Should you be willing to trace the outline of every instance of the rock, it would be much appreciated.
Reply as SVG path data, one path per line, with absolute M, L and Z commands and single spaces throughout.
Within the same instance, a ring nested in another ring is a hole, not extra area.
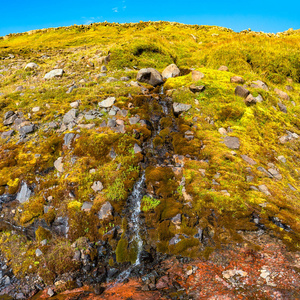
M 256 97 L 255 98 L 256 102 L 259 103 L 263 102 L 264 100 L 260 94 Z
M 193 132 L 189 130 L 190 131 L 186 131 L 185 134 L 185 138 L 190 141 L 191 140 L 195 139 L 194 138 L 194 133 Z
M 74 108 L 70 110 L 64 115 L 63 119 L 63 123 L 67 125 L 72 122 L 75 122 L 77 113 L 77 109 L 74 109 Z
M 189 88 L 191 92 L 195 93 L 204 91 L 205 90 L 205 86 L 203 85 L 197 86 L 194 84 L 192 84 Z
M 15 297 L 16 300 L 26 299 L 26 298 L 23 293 L 17 293 Z
M 4 116 L 4 120 L 6 120 L 10 118 L 11 116 L 15 115 L 14 111 L 7 111 Z
M 173 109 L 175 114 L 178 115 L 183 112 L 185 112 L 189 110 L 192 106 L 193 105 L 187 104 L 186 104 L 174 102 L 173 105 Z
M 168 276 L 164 275 L 166 276 L 161 277 L 156 284 L 156 289 L 164 289 L 169 287 L 169 280 Z
M 115 82 L 119 80 L 113 77 L 108 77 L 110 78 L 107 78 L 106 82 L 109 83 Z
M 19 133 L 22 135 L 26 135 L 26 134 L 34 132 L 35 128 L 35 125 L 33 124 L 28 125 L 23 126 L 19 129 Z
M 281 180 L 282 179 L 282 175 L 278 172 L 279 171 L 273 168 L 269 168 L 268 171 L 272 176 L 278 180 Z
M 82 212 L 83 211 L 89 212 L 91 209 L 93 205 L 93 203 L 91 202 L 86 202 L 88 201 L 84 202 L 81 208 Z
M 251 87 L 254 88 L 258 88 L 262 89 L 266 91 L 269 91 L 269 89 L 267 85 L 263 81 L 259 80 L 255 81 L 254 80 L 251 84 Z
M 70 104 L 71 108 L 75 108 L 74 109 L 78 108 L 79 104 L 79 101 L 75 101 L 71 103 Z
M 110 157 L 112 157 L 110 158 L 114 160 L 117 156 L 116 151 L 115 153 L 114 148 L 112 148 L 109 154 Z
M 17 116 L 18 115 L 14 114 L 12 115 L 6 119 L 4 120 L 3 125 L 8 126 L 14 123 L 17 118 Z
M 68 94 L 72 92 L 72 91 L 76 88 L 78 87 L 75 85 L 71 85 L 73 86 L 69 87 L 66 93 Z
M 156 86 L 163 83 L 163 79 L 161 75 L 158 71 L 153 68 L 146 68 L 140 70 L 137 75 L 137 81 L 142 82 L 144 82 L 153 86 Z
M 24 90 L 24 87 L 22 86 L 18 86 L 15 90 L 15 92 L 20 92 Z
M 218 131 L 221 135 L 227 135 L 227 130 L 224 128 L 219 128 Z
M 246 155 L 241 155 L 241 158 L 249 164 L 252 165 L 252 166 L 257 164 L 256 161 L 255 161 L 251 158 Z
M 205 75 L 199 71 L 194 70 L 191 72 L 192 80 L 195 81 L 199 81 L 204 78 Z
M 129 118 L 129 121 L 131 125 L 137 124 L 140 120 L 140 117 L 138 116 L 133 117 Z
M 111 204 L 108 201 L 104 203 L 101 208 L 98 214 L 98 218 L 101 220 L 105 219 L 113 215 L 113 208 Z
M 44 77 L 44 79 L 46 79 L 59 78 L 63 76 L 64 70 L 62 69 L 55 69 L 47 73 L 46 74 Z
M 41 246 L 46 246 L 47 244 L 47 239 L 45 239 L 41 241 Z
M 35 254 L 38 258 L 39 256 L 43 255 L 42 251 L 40 249 L 36 249 Z
M 73 133 L 67 133 L 66 135 L 65 133 L 64 140 L 64 146 L 68 146 L 66 147 L 70 148 L 73 140 L 75 136 L 75 134 Z
M 131 79 L 129 77 L 125 76 L 124 76 L 119 79 L 122 81 L 128 81 Z
M 32 110 L 32 112 L 39 112 L 40 111 L 40 107 L 33 107 Z
M 104 187 L 103 186 L 102 182 L 98 181 L 95 181 L 91 187 L 93 190 L 93 191 L 97 193 L 98 192 L 102 191 Z
M 134 152 L 135 154 L 143 152 L 142 151 L 142 150 L 140 146 L 136 143 L 135 142 L 134 148 Z
M 102 65 L 100 69 L 101 72 L 104 73 L 108 71 L 107 67 L 104 65 Z
M 294 89 L 292 86 L 288 85 L 284 87 L 286 88 L 285 89 L 288 91 L 293 91 Z
M 68 218 L 67 217 L 63 217 L 59 216 L 58 218 L 57 216 L 52 225 L 52 230 L 58 235 L 66 237 L 67 234 L 69 230 L 68 222 Z
M 39 67 L 36 63 L 30 62 L 32 63 L 28 63 L 25 67 L 25 70 L 29 70 L 27 69 L 31 70 L 36 69 Z
M 254 95 L 250 94 L 246 97 L 245 102 L 245 103 L 248 107 L 249 106 L 256 104 L 256 98 L 252 96 Z
M 11 130 L 4 132 L 1 134 L 1 138 L 3 139 L 13 136 L 14 132 L 14 130 Z
M 266 169 L 260 166 L 256 168 L 258 169 L 257 170 L 263 173 L 270 178 L 273 178 L 273 175 L 269 173 Z
M 11 281 L 9 276 L 6 275 L 2 278 L 4 279 L 3 282 L 5 286 L 7 286 L 11 284 Z
M 48 288 L 47 293 L 48 296 L 50 297 L 54 296 L 55 293 L 54 292 L 51 288 Z
M 176 235 L 169 241 L 169 245 L 174 245 L 181 241 L 180 236 L 178 234 L 174 234 Z
M 123 117 L 126 117 L 128 113 L 128 110 L 124 109 L 121 110 L 117 113 Z
M 112 119 L 109 119 L 107 123 L 107 126 L 111 128 L 117 127 L 116 126 L 116 120 Z
M 282 156 L 278 156 L 277 159 L 281 161 L 282 163 L 286 163 L 286 161 L 287 161 L 285 157 L 281 155 Z
M 162 75 L 163 79 L 166 79 L 179 76 L 180 75 L 180 71 L 178 67 L 174 64 L 172 64 L 170 65 L 163 70 Z
M 239 138 L 230 136 L 226 136 L 224 139 L 224 142 L 227 147 L 234 150 L 235 149 L 239 149 L 240 145 L 240 143 Z
M 287 93 L 284 92 L 276 88 L 275 87 L 274 91 L 279 97 L 280 98 L 284 100 L 290 100 L 290 98 Z
M 279 102 L 278 105 L 278 106 L 281 112 L 282 111 L 283 113 L 287 113 L 287 107 L 283 104 Z
M 21 189 L 17 195 L 16 200 L 20 202 L 21 203 L 23 203 L 27 201 L 30 197 L 32 193 L 26 182 L 23 182 L 21 186 Z
M 263 193 L 268 196 L 272 195 L 271 194 L 268 189 L 265 185 L 259 185 L 258 187 L 259 191 Z
M 108 97 L 108 98 L 98 103 L 99 106 L 103 108 L 108 108 L 112 107 L 116 100 L 115 97 Z
M 232 78 L 231 76 L 230 82 L 233 83 L 240 84 L 244 84 L 245 81 L 242 77 L 238 76 L 233 76 Z
M 218 70 L 221 71 L 227 71 L 228 73 L 229 70 L 227 66 L 221 65 L 223 66 L 220 66 Z
M 180 225 L 182 221 L 182 218 L 180 213 L 178 214 L 171 219 L 171 222 L 175 225 Z
M 63 172 L 64 170 L 63 171 L 63 166 L 64 164 L 62 162 L 63 158 L 61 157 L 60 157 L 54 162 L 54 166 L 58 172 Z
M 294 186 L 289 183 L 288 182 L 288 187 L 293 191 L 297 191 L 297 190 Z
M 248 90 L 241 86 L 237 86 L 235 90 L 235 95 L 239 96 L 243 98 L 247 98 L 247 96 L 251 93 Z

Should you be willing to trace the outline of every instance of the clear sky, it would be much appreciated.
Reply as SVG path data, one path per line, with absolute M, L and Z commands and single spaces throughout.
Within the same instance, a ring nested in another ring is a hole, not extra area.
M 300 0 L 290 0 L 286 2 L 275 0 L 248 1 L 192 0 L 173 1 L 167 0 L 136 1 L 130 0 L 88 0 L 84 1 L 74 0 L 52 0 L 48 1 L 42 0 L 0 0 L 0 36 L 8 34 L 44 28 L 84 24 L 88 24 L 92 22 L 104 22 L 102 21 L 125 23 L 123 22 L 156 21 L 174 21 L 188 24 L 211 25 L 216 25 L 226 27 L 238 31 L 250 28 L 255 31 L 274 32 L 284 31 L 290 28 L 296 29 L 300 29 Z

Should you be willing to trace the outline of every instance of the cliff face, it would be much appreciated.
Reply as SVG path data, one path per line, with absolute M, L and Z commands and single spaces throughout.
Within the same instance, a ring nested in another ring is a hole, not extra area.
M 207 278 L 197 269 L 208 268 L 210 262 L 215 264 L 214 278 L 220 278 L 219 283 L 235 286 L 232 278 L 245 278 L 245 285 L 253 283 L 245 295 L 252 297 L 265 284 L 272 292 L 260 295 L 268 298 L 281 289 L 283 299 L 296 296 L 297 284 L 291 288 L 279 280 L 275 285 L 270 284 L 272 275 L 291 269 L 291 280 L 297 280 L 299 241 L 300 109 L 300 34 L 292 30 L 274 35 L 247 31 L 237 33 L 225 28 L 206 26 L 193 26 L 164 22 L 150 22 L 134 24 L 113 24 L 105 23 L 44 30 L 9 36 L 0 39 L 0 185 L 1 219 L 0 247 L 4 271 L 1 283 L 1 293 L 25 298 L 48 285 L 57 292 L 87 284 L 96 285 L 100 293 L 106 287 L 106 297 L 121 285 L 143 288 L 143 296 L 158 297 L 203 297 L 214 296 L 200 292 L 203 287 L 197 280 L 198 290 L 190 294 L 191 286 L 184 284 L 173 274 L 192 271 L 187 277 Z M 263 257 L 274 255 L 279 250 L 286 265 L 273 271 L 262 267 L 272 263 Z M 231 264 L 250 256 L 260 261 L 249 276 L 250 259 L 236 269 Z M 227 254 L 236 252 L 236 258 L 229 259 Z M 267 279 L 260 284 L 253 277 Z M 231 298 L 232 292 L 220 293 L 220 294 Z M 103 283 L 115 280 L 115 285 Z

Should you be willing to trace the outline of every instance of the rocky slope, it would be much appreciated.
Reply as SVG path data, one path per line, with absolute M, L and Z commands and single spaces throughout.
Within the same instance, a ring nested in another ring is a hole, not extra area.
M 300 34 L 292 30 L 275 35 L 246 31 L 237 33 L 225 28 L 187 25 L 163 22 L 149 22 L 134 24 L 115 24 L 103 23 L 37 31 L 3 37 L 0 41 L 0 158 L 0 190 L 1 214 L 0 225 L 1 277 L 0 294 L 19 299 L 40 299 L 58 294 L 59 299 L 212 299 L 294 299 L 299 297 L 299 235 L 300 110 Z

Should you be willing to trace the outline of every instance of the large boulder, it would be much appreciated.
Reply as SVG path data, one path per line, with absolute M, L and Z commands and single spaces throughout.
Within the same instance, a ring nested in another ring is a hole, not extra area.
M 163 79 L 161 74 L 156 70 L 153 68 L 146 68 L 140 70 L 137 75 L 137 81 L 142 82 L 144 82 L 153 86 L 156 86 L 163 83 Z
M 192 106 L 193 105 L 187 104 L 186 104 L 174 102 L 173 105 L 174 114 L 179 115 L 180 113 L 188 111 Z
M 172 64 L 167 67 L 166 67 L 162 73 L 162 75 L 163 79 L 167 79 L 172 77 L 176 77 L 180 75 L 180 71 L 178 67 L 174 64 Z
M 44 77 L 44 79 L 46 79 L 59 78 L 63 76 L 64 70 L 62 69 L 55 69 L 47 73 Z

